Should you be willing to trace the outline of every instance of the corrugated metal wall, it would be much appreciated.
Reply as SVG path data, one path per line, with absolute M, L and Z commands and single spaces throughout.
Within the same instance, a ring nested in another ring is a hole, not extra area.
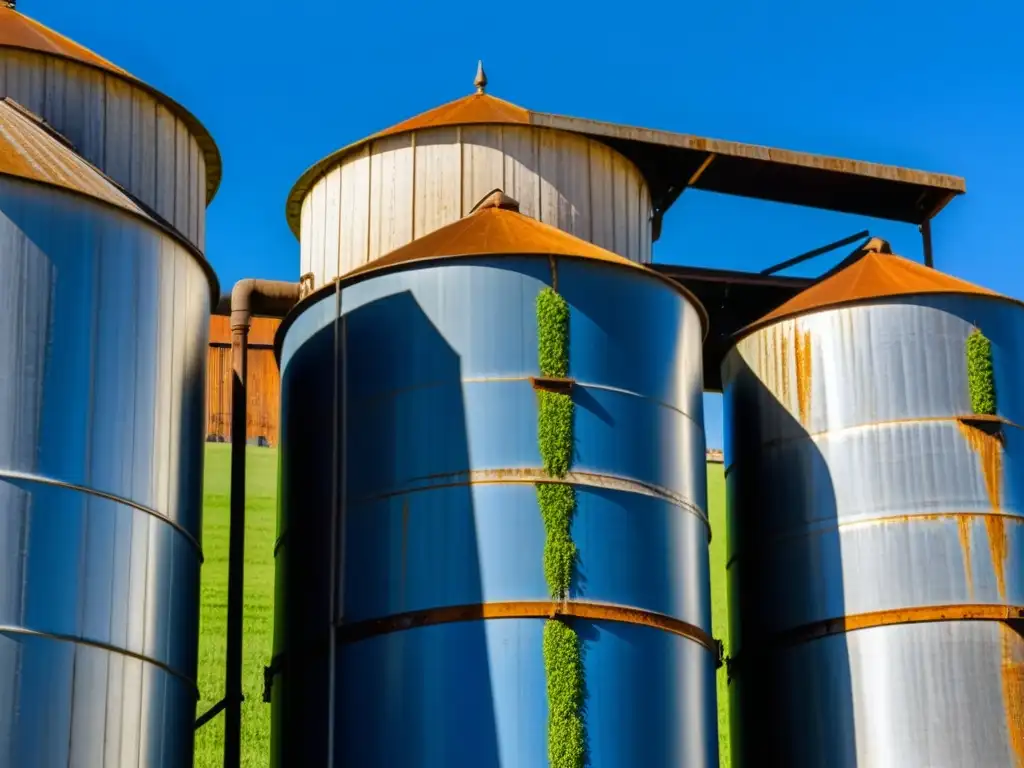
M 204 248 L 207 193 L 206 163 L 197 141 L 184 122 L 150 94 L 121 78 L 75 62 L 26 51 L 0 48 L 0 91 L 42 117 L 73 144 L 78 152 L 151 207 L 198 247 Z
M 313 273 L 316 287 L 462 217 L 489 191 L 499 187 L 520 202 L 523 213 L 641 263 L 651 262 L 650 194 L 639 170 L 621 154 L 596 141 L 573 134 L 521 126 L 458 126 L 425 130 L 380 139 L 353 153 L 314 185 L 302 205 L 300 271 Z
M 278 445 L 279 427 L 280 378 L 273 350 L 273 338 L 280 321 L 274 318 L 254 318 L 249 337 L 248 375 L 247 439 L 251 441 L 265 440 L 268 446 Z M 229 317 L 211 316 L 207 382 L 207 418 L 206 439 L 229 441 L 231 414 L 231 385 L 232 379 Z

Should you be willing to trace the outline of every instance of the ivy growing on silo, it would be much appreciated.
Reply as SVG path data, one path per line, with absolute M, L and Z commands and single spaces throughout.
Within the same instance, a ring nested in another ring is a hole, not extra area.
M 567 624 L 557 619 L 551 619 L 545 625 L 543 635 L 543 652 L 545 664 L 549 715 L 548 720 L 548 757 L 551 768 L 583 768 L 585 754 L 585 727 L 582 716 L 582 706 L 584 686 L 580 643 L 577 633 Z
M 965 344 L 966 352 L 968 380 L 972 411 L 979 415 L 996 415 L 996 397 L 991 342 L 977 327 L 968 336 Z
M 582 708 L 584 686 L 580 639 L 573 627 L 559 619 L 551 619 L 544 625 L 543 652 L 547 684 L 548 722 L 548 757 L 551 768 L 584 768 L 586 739 Z M 543 566 L 549 593 L 553 600 L 560 601 L 568 598 L 576 557 L 576 548 L 571 535 L 571 525 L 576 506 L 575 489 L 567 483 L 537 483 L 536 492 L 545 531 Z M 572 464 L 574 405 L 570 394 L 541 390 L 538 394 L 538 444 L 545 471 L 554 479 L 564 478 Z M 553 288 L 545 287 L 537 297 L 539 364 L 542 377 L 565 378 L 569 372 L 569 308 L 567 302 Z

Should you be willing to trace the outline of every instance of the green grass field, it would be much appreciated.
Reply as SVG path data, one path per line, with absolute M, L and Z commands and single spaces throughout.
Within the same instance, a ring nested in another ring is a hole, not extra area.
M 269 663 L 272 650 L 274 567 L 273 550 L 276 527 L 277 450 L 249 447 L 247 455 L 247 517 L 245 551 L 245 581 L 243 669 L 244 697 L 242 720 L 242 765 L 248 768 L 266 768 L 268 763 L 270 728 L 270 706 L 262 701 L 263 667 Z M 207 444 L 204 499 L 203 547 L 205 558 L 202 573 L 198 685 L 202 696 L 196 711 L 200 715 L 223 697 L 224 681 L 229 519 L 230 447 L 225 444 Z M 195 764 L 197 768 L 218 768 L 222 767 L 223 714 L 220 714 L 196 733 Z
M 724 468 L 722 464 L 708 463 L 707 468 L 709 517 L 713 534 L 710 550 L 712 618 L 714 636 L 724 642 L 726 654 L 730 651 L 728 632 L 728 603 L 725 567 L 727 556 L 727 540 L 725 520 L 726 506 Z M 731 768 L 729 736 L 728 692 L 725 666 L 718 670 L 717 681 L 719 734 L 720 746 L 720 767 Z
M 244 642 L 243 766 L 265 768 L 268 763 L 270 728 L 270 706 L 262 701 L 263 668 L 270 660 L 272 649 L 274 574 L 273 549 L 276 526 L 277 451 L 273 449 L 249 447 L 247 457 L 247 514 L 245 571 Z M 229 505 L 230 447 L 223 444 L 208 444 L 206 456 L 203 543 L 205 558 L 202 574 L 199 673 L 200 702 L 196 714 L 201 714 L 222 698 L 224 681 Z M 724 572 L 726 546 L 724 474 L 722 464 L 708 464 L 709 513 L 714 534 L 711 547 L 713 624 L 715 636 L 727 641 L 727 609 Z M 219 715 L 196 733 L 196 768 L 220 768 L 222 761 L 223 715 Z M 724 667 L 718 676 L 720 734 L 727 737 L 728 717 Z M 726 768 L 730 765 L 727 738 L 723 738 L 721 765 Z

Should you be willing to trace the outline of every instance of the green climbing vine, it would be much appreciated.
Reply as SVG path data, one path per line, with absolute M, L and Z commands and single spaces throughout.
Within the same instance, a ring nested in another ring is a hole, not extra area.
M 584 765 L 585 745 L 585 728 L 581 714 L 583 695 L 583 672 L 579 638 L 576 632 L 567 623 L 554 619 L 546 623 L 543 634 L 543 651 L 546 673 L 549 715 L 548 724 L 548 755 L 551 768 L 580 768 Z
M 586 736 L 582 713 L 584 684 L 580 640 L 575 630 L 566 622 L 556 618 L 545 623 L 543 638 L 543 651 L 547 685 L 548 712 L 548 755 L 551 768 L 584 768 Z M 537 483 L 536 492 L 545 531 L 543 566 L 550 595 L 553 600 L 560 601 L 568 598 L 576 557 L 576 548 L 571 535 L 571 526 L 576 504 L 575 488 L 567 483 Z M 538 394 L 538 444 L 545 471 L 554 479 L 564 478 L 572 464 L 574 402 L 569 394 L 542 390 Z M 567 378 L 569 364 L 569 310 L 567 302 L 553 288 L 545 287 L 537 297 L 539 364 L 542 377 Z
M 967 361 L 968 383 L 972 409 L 975 414 L 984 415 L 996 415 L 996 395 L 991 344 L 990 340 L 982 334 L 976 327 L 968 336 L 965 344 Z

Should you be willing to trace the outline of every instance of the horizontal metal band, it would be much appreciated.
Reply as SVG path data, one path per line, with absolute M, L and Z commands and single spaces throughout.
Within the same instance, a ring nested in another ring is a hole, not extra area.
M 9 625 L 0 625 L 0 635 L 21 635 L 91 647 L 114 654 L 131 658 L 156 667 L 184 683 L 196 693 L 198 701 L 198 683 L 164 663 L 143 655 L 111 644 L 75 636 L 51 633 L 31 629 L 24 627 Z
M 185 529 L 179 524 L 171 520 L 157 511 L 139 504 L 131 500 L 110 493 L 44 476 L 31 473 L 26 473 L 10 470 L 0 469 L 0 479 L 8 479 L 24 481 L 57 487 L 104 499 L 142 512 L 168 525 L 185 538 L 197 552 L 200 564 L 205 560 L 199 542 Z
M 557 483 L 634 493 L 663 500 L 699 518 L 707 529 L 709 543 L 712 535 L 709 519 L 705 511 L 679 494 L 654 485 L 605 474 L 581 472 L 570 472 L 561 478 L 554 478 L 543 469 L 537 468 L 473 470 L 455 473 L 413 478 L 413 482 L 426 480 L 435 481 L 421 485 L 362 497 L 351 502 L 352 506 L 420 492 L 476 485 L 499 485 L 504 484 L 519 485 L 543 483 Z M 275 557 L 289 533 L 286 529 L 275 541 L 273 552 Z
M 454 378 L 447 380 L 439 380 L 386 391 L 352 401 L 349 405 L 386 400 L 404 393 L 458 384 L 526 382 L 532 384 L 539 374 L 526 374 L 519 376 L 475 377 Z M 611 392 L 637 398 L 678 413 L 688 419 L 703 433 L 703 424 L 698 422 L 692 415 L 673 405 L 644 394 L 624 388 L 573 379 L 573 387 Z
M 758 539 L 758 546 L 752 551 L 761 552 L 768 550 L 764 545 L 803 538 L 851 528 L 866 527 L 904 523 L 932 522 L 965 518 L 980 518 L 1001 517 L 1006 522 L 1024 524 L 1024 515 L 997 511 L 986 512 L 933 512 L 917 514 L 888 515 L 884 516 L 835 521 L 835 520 L 822 521 L 816 524 L 771 535 Z M 727 570 L 733 566 L 737 560 L 750 556 L 750 551 L 744 550 L 733 553 L 726 562 Z
M 605 621 L 645 626 L 669 632 L 692 640 L 717 656 L 720 647 L 711 635 L 698 627 L 666 615 L 631 607 L 605 603 L 566 601 L 509 601 L 442 607 L 409 612 L 338 626 L 337 638 L 340 643 L 352 643 L 378 636 L 411 629 L 442 624 L 480 620 L 570 617 L 598 621 Z
M 783 649 L 835 635 L 861 630 L 889 626 L 912 624 L 960 621 L 992 621 L 1005 622 L 1024 619 L 1024 606 L 989 604 L 954 604 L 893 609 L 855 614 L 809 623 L 772 635 L 756 648 L 731 658 L 728 662 L 730 670 L 749 656 L 757 656 L 766 651 Z
M 415 477 L 410 482 L 419 481 L 423 484 L 366 496 L 351 501 L 355 504 L 430 490 L 471 485 L 556 483 L 621 491 L 649 496 L 667 501 L 696 515 L 710 528 L 706 512 L 680 494 L 653 484 L 603 473 L 569 472 L 561 478 L 553 477 L 542 468 L 517 468 L 513 469 L 492 469 L 470 470 L 453 473 Z
M 769 440 L 757 446 L 761 452 L 784 444 L 809 440 L 813 442 L 818 438 L 884 427 L 908 425 L 919 423 L 948 423 L 963 422 L 977 424 L 986 424 L 1024 430 L 1023 426 L 1002 417 L 971 414 L 958 414 L 956 415 L 894 419 L 850 425 L 845 427 L 815 432 L 806 432 L 802 434 Z M 737 463 L 733 461 L 727 464 L 724 471 L 727 477 Z

